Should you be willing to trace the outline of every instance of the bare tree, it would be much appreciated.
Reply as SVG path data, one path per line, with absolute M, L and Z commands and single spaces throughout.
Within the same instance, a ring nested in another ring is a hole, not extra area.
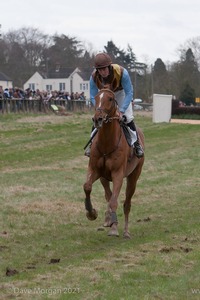
M 199 36 L 189 39 L 182 45 L 178 48 L 178 52 L 180 53 L 180 57 L 184 57 L 186 53 L 186 51 L 190 48 L 192 50 L 193 54 L 198 66 L 199 72 L 200 70 L 200 36 Z
M 9 75 L 13 80 L 15 84 L 22 86 L 24 81 L 30 77 L 35 71 L 41 62 L 43 58 L 43 53 L 46 48 L 48 48 L 51 43 L 51 38 L 47 35 L 44 34 L 37 29 L 26 27 L 28 28 L 23 27 L 23 28 L 16 30 L 9 31 L 7 34 L 5 34 L 3 39 L 6 46 L 5 54 L 6 62 L 6 68 Z

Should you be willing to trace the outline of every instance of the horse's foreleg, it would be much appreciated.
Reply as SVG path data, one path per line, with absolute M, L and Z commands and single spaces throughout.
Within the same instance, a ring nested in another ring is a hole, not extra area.
M 97 176 L 94 175 L 90 172 L 88 172 L 87 179 L 83 187 L 84 188 L 85 196 L 85 203 L 86 215 L 89 220 L 94 220 L 96 219 L 98 215 L 97 211 L 93 208 L 91 201 L 90 195 L 92 190 L 92 184 L 97 180 Z

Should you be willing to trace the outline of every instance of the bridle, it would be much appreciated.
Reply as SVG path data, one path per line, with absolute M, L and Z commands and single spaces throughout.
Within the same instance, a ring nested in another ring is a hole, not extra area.
M 105 123 L 111 122 L 113 120 L 119 120 L 119 116 L 112 116 L 114 109 L 115 111 L 118 107 L 117 101 L 116 101 L 114 92 L 109 89 L 105 88 L 106 89 L 101 89 L 97 95 L 102 93 L 104 91 L 108 91 L 113 94 L 114 98 L 112 101 L 112 105 L 110 109 L 108 110 L 104 109 L 100 107 L 96 108 L 96 111 L 100 112 L 100 115 L 102 115 L 102 121 Z M 104 117 L 103 115 L 104 113 Z
M 96 126 L 97 129 L 101 127 L 102 123 L 106 123 L 111 122 L 114 120 L 120 120 L 120 116 L 113 116 L 113 114 L 118 108 L 118 104 L 115 98 L 115 96 L 114 92 L 109 89 L 106 88 L 102 89 L 101 89 L 97 95 L 101 94 L 103 91 L 107 91 L 111 93 L 114 96 L 112 100 L 112 104 L 109 110 L 104 109 L 100 107 L 96 108 L 96 111 L 101 113 L 98 119 L 98 127 Z M 105 157 L 109 155 L 115 151 L 118 147 L 121 140 L 122 134 L 122 130 L 120 130 L 120 134 L 119 139 L 117 144 L 110 152 L 104 153 L 100 150 L 100 148 L 98 144 L 96 146 L 99 152 L 103 155 L 104 159 L 105 160 Z M 104 160 L 104 164 L 105 162 Z

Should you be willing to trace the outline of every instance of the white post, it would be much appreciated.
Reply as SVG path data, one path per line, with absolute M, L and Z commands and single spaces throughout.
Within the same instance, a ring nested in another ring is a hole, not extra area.
M 154 123 L 165 122 L 169 123 L 171 119 L 172 101 L 172 95 L 154 94 L 153 95 L 153 121 Z

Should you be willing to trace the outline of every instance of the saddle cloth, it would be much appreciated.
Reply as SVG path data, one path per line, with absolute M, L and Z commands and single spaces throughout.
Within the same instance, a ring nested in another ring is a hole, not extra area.
M 131 147 L 133 147 L 135 142 L 137 141 L 137 136 L 136 131 L 131 130 L 125 123 L 121 123 L 121 126 L 123 130 L 125 136 L 128 144 Z

